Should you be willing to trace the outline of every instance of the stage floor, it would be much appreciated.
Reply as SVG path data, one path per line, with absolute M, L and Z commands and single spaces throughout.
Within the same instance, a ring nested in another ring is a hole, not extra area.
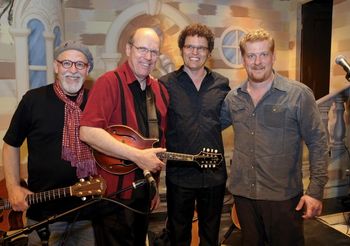
M 336 229 L 332 228 L 332 225 L 328 225 L 319 219 L 314 219 L 305 221 L 304 230 L 306 246 L 335 246 L 350 245 L 350 237 L 341 232 Z M 239 229 L 235 228 L 230 234 L 229 230 L 233 222 L 230 214 L 232 206 L 232 199 L 230 199 L 230 195 L 225 196 L 225 203 L 221 219 L 220 240 L 222 242 L 222 246 L 227 245 L 241 245 L 241 237 Z M 343 203 L 342 198 L 333 198 L 324 200 L 324 209 L 321 218 L 328 218 L 323 216 L 338 214 L 343 214 L 344 211 L 347 216 L 350 210 L 350 196 L 348 201 L 344 202 Z M 160 208 L 158 209 L 152 214 L 149 229 L 154 233 L 159 234 L 165 228 L 166 210 L 165 200 L 163 201 Z M 350 224 L 344 225 L 348 234 L 350 234 Z

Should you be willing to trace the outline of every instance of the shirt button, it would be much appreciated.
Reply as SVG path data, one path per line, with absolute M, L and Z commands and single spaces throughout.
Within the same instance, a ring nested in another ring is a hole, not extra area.
M 254 114 L 253 112 L 251 116 L 254 117 L 255 116 L 255 112 Z
M 251 135 L 254 135 L 256 133 L 253 131 L 251 131 Z
M 255 186 L 254 182 L 252 185 L 251 183 L 251 187 L 254 187 Z

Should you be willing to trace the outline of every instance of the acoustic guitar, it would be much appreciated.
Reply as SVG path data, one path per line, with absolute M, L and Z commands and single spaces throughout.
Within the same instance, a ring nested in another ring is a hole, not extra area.
M 88 180 L 81 179 L 80 181 L 72 186 L 50 190 L 48 191 L 40 192 L 27 195 L 26 199 L 29 206 L 35 204 L 46 202 L 54 200 L 61 198 L 70 197 L 81 197 L 85 200 L 86 196 L 104 195 L 106 188 L 106 183 L 104 179 L 100 177 L 96 177 Z M 23 227 L 22 212 L 18 212 L 11 210 L 11 205 L 9 201 L 3 198 L 0 198 L 0 231 L 6 232 L 18 229 Z M 5 187 L 5 183 L 3 179 L 2 183 L 1 188 Z M 1 195 L 6 196 L 6 193 Z
M 221 153 L 217 153 L 217 150 L 208 149 L 204 148 L 201 152 L 195 155 L 185 154 L 170 152 L 157 153 L 158 158 L 165 160 L 170 160 L 185 161 L 198 164 L 200 168 L 216 168 L 222 163 L 223 157 Z M 116 139 L 121 142 L 133 147 L 140 149 L 152 148 L 154 144 L 158 142 L 159 140 L 155 138 L 145 138 L 133 129 L 127 126 L 123 125 L 114 125 L 107 128 L 106 131 L 112 135 Z M 127 174 L 137 169 L 139 167 L 136 164 L 128 160 L 119 159 L 111 156 L 106 155 L 94 149 L 93 150 L 93 155 L 97 164 L 103 169 L 108 172 L 114 174 L 118 175 L 122 175 Z
M 236 229 L 237 227 L 240 231 L 241 227 L 238 219 L 236 207 L 234 203 L 233 204 L 231 212 L 231 218 L 233 223 L 236 227 Z

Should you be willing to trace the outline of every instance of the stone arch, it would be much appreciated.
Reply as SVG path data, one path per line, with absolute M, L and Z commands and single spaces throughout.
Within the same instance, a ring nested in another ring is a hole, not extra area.
M 51 1 L 43 0 L 23 0 L 21 1 L 15 1 L 14 8 L 14 13 L 17 13 L 14 17 L 13 28 L 25 28 L 28 22 L 33 19 L 37 19 L 41 21 L 45 27 L 45 31 L 52 33 L 54 28 L 57 26 L 63 27 L 63 19 L 61 1 L 59 0 L 49 0 Z
M 133 5 L 126 9 L 115 19 L 111 25 L 109 30 L 106 36 L 105 45 L 105 53 L 102 54 L 101 58 L 105 66 L 105 70 L 110 70 L 114 69 L 117 65 L 121 57 L 121 53 L 118 53 L 116 44 L 117 44 L 120 36 L 124 29 L 130 21 L 139 16 L 144 14 L 153 15 L 163 14 L 171 19 L 182 29 L 190 23 L 189 19 L 179 11 L 173 7 L 167 4 L 163 3 L 159 0 L 149 0 L 144 2 Z
M 53 58 L 53 44 L 54 36 L 53 31 L 56 26 L 58 26 L 62 29 L 63 25 L 62 2 L 59 0 L 23 0 L 21 1 L 15 1 L 13 10 L 15 14 L 13 24 L 10 31 L 14 39 L 15 46 L 16 70 L 17 101 L 19 101 L 24 93 L 29 89 L 29 75 L 28 52 L 28 36 L 30 33 L 30 29 L 26 27 L 30 20 L 36 19 L 42 22 L 44 26 L 44 33 L 46 53 L 46 61 L 47 66 L 39 69 L 45 69 L 47 72 L 47 82 L 51 84 L 54 80 L 53 68 L 52 64 Z

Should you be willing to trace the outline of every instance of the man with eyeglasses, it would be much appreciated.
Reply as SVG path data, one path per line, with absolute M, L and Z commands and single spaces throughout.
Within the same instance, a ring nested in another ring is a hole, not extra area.
M 160 81 L 164 82 L 170 97 L 170 102 L 168 110 L 168 124 L 166 136 L 167 142 L 166 146 L 168 151 L 197 155 L 204 147 L 215 150 L 224 156 L 224 151 L 219 118 L 221 105 L 230 88 L 228 79 L 204 66 L 214 47 L 214 36 L 212 32 L 207 26 L 199 24 L 191 24 L 182 31 L 178 39 L 178 44 L 184 63 L 178 70 L 161 77 Z M 195 208 L 197 211 L 198 217 L 200 245 L 207 246 L 218 245 L 219 229 L 227 176 L 225 161 L 223 160 L 216 168 L 201 169 L 195 162 L 191 165 L 178 161 L 167 161 L 166 176 L 168 221 L 168 226 L 171 244 L 175 246 L 182 245 L 191 245 L 191 226 Z
M 144 173 L 151 172 L 157 176 L 165 164 L 157 157 L 158 153 L 166 151 L 162 148 L 151 148 L 147 145 L 145 149 L 139 149 L 123 143 L 112 136 L 106 129 L 114 125 L 126 125 L 147 138 L 150 134 L 146 100 L 146 94 L 150 93 L 154 100 L 156 118 L 157 124 L 154 130 L 158 133 L 160 146 L 164 146 L 165 140 L 166 115 L 168 102 L 168 95 L 165 87 L 149 75 L 155 66 L 160 51 L 160 40 L 156 32 L 150 28 L 139 28 L 131 35 L 125 47 L 128 60 L 113 71 L 107 72 L 97 79 L 89 96 L 88 102 L 83 114 L 80 130 L 81 139 L 99 151 L 107 155 L 118 159 L 129 160 L 136 165 L 135 169 L 127 173 L 110 173 L 102 168 L 98 168 L 99 173 L 107 180 L 107 194 L 118 193 L 112 198 L 129 207 L 119 206 L 110 202 L 101 204 L 100 213 L 94 224 L 96 232 L 97 245 L 119 245 L 123 246 L 144 245 L 148 226 L 148 213 L 159 204 L 159 194 L 152 197 L 150 187 L 145 185 L 133 190 L 121 191 L 132 186 L 133 182 L 140 179 L 144 179 Z M 142 212 L 143 214 L 132 211 L 130 207 Z
M 38 88 L 30 90 L 24 95 L 17 108 L 11 121 L 9 128 L 4 137 L 3 154 L 4 173 L 9 200 L 14 211 L 26 211 L 28 226 L 43 221 L 50 217 L 67 211 L 81 205 L 82 201 L 77 197 L 59 199 L 48 202 L 44 202 L 28 207 L 27 195 L 71 186 L 77 183 L 81 179 L 97 173 L 95 163 L 88 145 L 80 141 L 78 134 L 80 117 L 87 100 L 87 90 L 83 88 L 84 81 L 93 67 L 93 57 L 87 46 L 75 41 L 66 41 L 54 51 L 54 59 L 53 63 L 56 79 L 54 83 Z M 28 239 L 28 245 L 42 245 L 48 242 L 48 245 L 95 245 L 94 235 L 89 213 L 86 209 L 70 214 L 62 218 L 29 234 Z M 28 188 L 20 186 L 20 148 L 26 138 L 28 150 Z

